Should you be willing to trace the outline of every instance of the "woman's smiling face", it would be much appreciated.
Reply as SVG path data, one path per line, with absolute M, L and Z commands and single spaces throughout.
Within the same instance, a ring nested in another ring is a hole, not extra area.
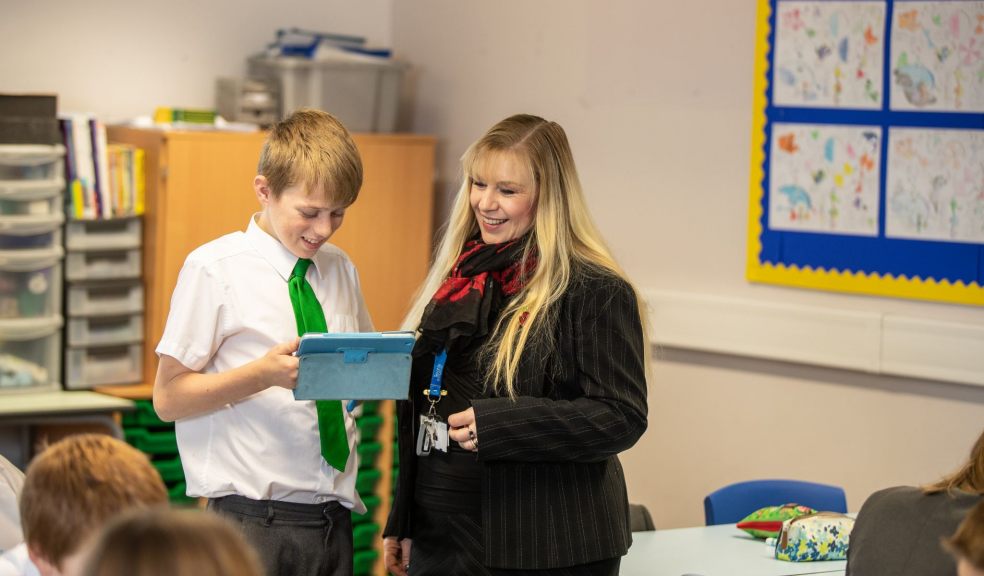
M 536 213 L 536 185 L 527 167 L 516 154 L 508 152 L 492 152 L 486 154 L 476 162 L 471 176 L 470 193 L 470 204 L 478 224 L 483 241 L 488 244 L 498 244 L 518 238 L 525 234 L 533 225 Z

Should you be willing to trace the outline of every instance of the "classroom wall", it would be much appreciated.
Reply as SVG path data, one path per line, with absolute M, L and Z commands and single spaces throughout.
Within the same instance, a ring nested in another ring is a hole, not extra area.
M 714 0 L 703 2 L 552 0 L 537 1 L 417 0 L 394 3 L 393 42 L 398 54 L 414 64 L 414 99 L 406 105 L 408 128 L 440 135 L 438 192 L 444 211 L 456 184 L 459 154 L 494 122 L 514 112 L 531 112 L 562 123 L 571 139 L 590 207 L 611 247 L 641 289 L 732 297 L 752 301 L 890 313 L 984 326 L 984 309 L 749 284 L 744 277 L 748 191 L 755 3 Z M 851 509 L 857 510 L 869 493 L 883 486 L 929 482 L 961 463 L 984 425 L 984 388 L 662 348 L 656 354 L 650 391 L 650 428 L 640 442 L 623 456 L 631 499 L 649 506 L 660 528 L 703 524 L 702 498 L 726 483 L 757 477 L 792 477 L 844 485 Z
M 744 277 L 755 3 L 714 0 L 704 2 L 553 0 L 484 2 L 477 0 L 329 0 L 321 2 L 237 0 L 161 5 L 105 0 L 81 4 L 64 1 L 5 3 L 0 24 L 0 91 L 56 91 L 62 111 L 91 111 L 109 121 L 150 114 L 157 105 L 211 107 L 216 76 L 243 73 L 245 57 L 262 49 L 278 27 L 297 26 L 367 36 L 373 44 L 393 45 L 398 56 L 413 63 L 401 123 L 406 128 L 440 137 L 437 191 L 442 216 L 457 176 L 456 160 L 466 146 L 494 122 L 511 113 L 525 110 L 559 121 L 569 132 L 593 214 L 613 249 L 642 290 L 666 290 L 841 309 L 870 310 L 984 326 L 984 310 L 895 299 L 862 297 L 748 284 Z M 649 505 L 660 528 L 702 524 L 702 496 L 724 483 L 763 475 L 805 478 L 845 485 L 850 506 L 856 510 L 870 492 L 884 485 L 929 481 L 960 463 L 984 423 L 984 388 L 867 374 L 662 348 L 655 356 L 650 394 L 650 428 L 638 445 L 623 456 L 632 499 Z
M 151 116 L 156 107 L 213 108 L 216 77 L 244 75 L 246 58 L 261 51 L 275 39 L 276 29 L 293 27 L 362 36 L 375 45 L 391 45 L 392 0 L 321 0 L 317 2 L 301 0 L 173 0 L 167 3 L 120 0 L 98 0 L 77 3 L 68 0 L 43 0 L 36 2 L 4 1 L 0 21 L 0 92 L 57 92 L 60 112 L 92 112 L 107 121 L 125 120 L 138 116 Z

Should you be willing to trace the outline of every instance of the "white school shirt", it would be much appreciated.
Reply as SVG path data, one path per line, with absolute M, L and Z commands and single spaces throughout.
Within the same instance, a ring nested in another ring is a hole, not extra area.
M 358 464 L 355 419 L 344 409 L 350 454 L 343 474 L 330 467 L 321 456 L 315 402 L 294 400 L 292 391 L 278 386 L 271 387 L 209 413 L 176 421 L 175 428 L 189 496 L 214 498 L 236 494 L 257 500 L 274 500 L 303 503 L 321 503 L 334 500 L 361 514 L 366 510 L 355 488 Z M 204 373 L 222 373 L 264 356 L 272 346 L 297 338 L 296 322 L 286 283 L 297 260 L 278 240 L 259 228 L 254 214 L 246 231 L 231 233 L 199 247 L 188 256 L 178 278 L 162 340 L 155 352 L 173 357 L 189 369 Z M 328 332 L 373 331 L 373 327 L 361 293 L 357 271 L 343 251 L 326 243 L 315 256 L 306 277 L 324 308 Z
M 39 576 L 39 571 L 35 564 L 31 561 L 28 552 L 26 543 L 21 543 L 0 555 L 0 576 Z

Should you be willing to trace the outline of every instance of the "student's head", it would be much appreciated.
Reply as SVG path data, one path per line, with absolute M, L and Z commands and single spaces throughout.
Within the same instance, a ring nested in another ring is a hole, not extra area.
M 178 510 L 157 509 L 135 511 L 124 514 L 108 525 L 86 552 L 80 572 L 67 576 L 260 576 L 262 572 L 257 555 L 236 529 L 220 516 L 196 510 Z
M 983 429 L 971 450 L 969 458 L 957 471 L 944 477 L 935 483 L 924 487 L 924 491 L 931 493 L 959 489 L 965 491 L 984 495 L 984 431 Z
M 34 458 L 27 469 L 20 501 L 20 513 L 24 537 L 32 560 L 38 567 L 42 575 L 57 574 L 77 560 L 77 553 L 85 540 L 94 534 L 110 519 L 126 509 L 166 505 L 169 496 L 159 474 L 144 454 L 124 442 L 106 435 L 83 434 L 70 436 L 50 446 Z
M 309 258 L 340 228 L 346 210 L 357 198 L 363 178 L 361 157 L 349 133 L 337 119 L 324 111 L 305 109 L 295 112 L 272 128 L 261 153 L 254 188 L 262 208 L 259 223 L 260 227 L 276 238 L 295 256 Z
M 943 543 L 952 552 L 957 561 L 958 567 L 957 576 L 984 576 L 984 500 L 971 510 L 959 526 L 955 534 Z

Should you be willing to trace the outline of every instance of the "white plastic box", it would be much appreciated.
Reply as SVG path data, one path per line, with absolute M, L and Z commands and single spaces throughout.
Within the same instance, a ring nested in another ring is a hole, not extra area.
M 144 293 L 142 283 L 138 281 L 108 282 L 74 283 L 67 286 L 68 296 L 68 304 L 67 309 L 72 316 L 90 316 L 131 314 L 141 312 L 144 308 Z
M 125 344 L 142 341 L 143 337 L 143 314 L 130 314 L 132 315 L 110 316 L 70 317 L 67 321 L 67 345 L 80 347 Z
M 66 258 L 66 278 L 71 282 L 91 280 L 111 280 L 141 277 L 141 252 L 139 248 L 128 250 L 106 250 L 69 252 Z
M 331 58 L 317 58 L 256 56 L 248 60 L 249 77 L 272 82 L 280 96 L 280 117 L 284 118 L 297 109 L 308 107 L 324 110 L 334 115 L 352 132 L 395 132 L 400 92 L 405 64 L 394 60 L 346 54 Z
M 140 342 L 127 345 L 99 347 L 73 348 L 68 349 L 66 355 L 66 388 L 72 389 L 87 388 L 100 385 L 139 383 L 142 377 L 142 358 L 143 346 Z
M 70 220 L 66 225 L 66 248 L 70 251 L 81 251 L 101 249 L 109 249 L 116 250 L 136 248 L 140 247 L 142 243 L 141 228 L 141 220 L 136 217 L 128 218 L 97 220 Z
M 58 315 L 40 318 L 12 319 L 0 320 L 0 393 L 25 390 L 34 391 L 60 388 L 60 367 L 62 318 Z

